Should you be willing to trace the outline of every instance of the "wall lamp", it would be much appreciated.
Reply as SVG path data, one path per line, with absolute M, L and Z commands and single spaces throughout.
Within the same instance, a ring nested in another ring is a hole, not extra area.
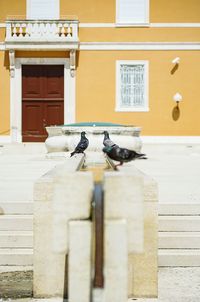
M 179 64 L 180 62 L 180 57 L 177 57 L 173 59 L 172 62 L 174 64 Z
M 182 101 L 182 95 L 181 94 L 177 92 L 173 97 L 173 100 L 178 104 L 180 104 L 178 103 Z

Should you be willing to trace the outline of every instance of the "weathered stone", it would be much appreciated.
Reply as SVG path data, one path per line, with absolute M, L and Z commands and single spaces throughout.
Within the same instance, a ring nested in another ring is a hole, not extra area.
M 84 302 L 90 302 L 91 288 L 91 262 L 92 254 L 91 250 L 92 232 L 92 228 L 91 221 L 69 221 L 69 254 L 68 258 L 69 262 L 68 271 L 68 278 L 69 282 L 68 295 L 69 301 Z
M 143 178 L 138 174 L 130 172 L 109 172 L 105 173 L 105 182 L 104 186 L 105 198 L 105 219 L 121 219 L 123 218 L 127 220 L 128 244 L 128 248 L 129 252 L 143 252 L 143 232 L 144 228 L 143 221 L 143 208 L 144 204 L 143 185 Z

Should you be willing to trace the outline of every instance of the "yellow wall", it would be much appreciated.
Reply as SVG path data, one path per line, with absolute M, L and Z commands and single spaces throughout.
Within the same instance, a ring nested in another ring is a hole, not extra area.
M 5 21 L 8 16 L 15 16 L 13 17 L 21 16 L 25 16 L 26 14 L 26 0 L 0 0 L 0 22 Z
M 200 22 L 200 0 L 150 0 L 150 22 Z M 78 16 L 80 22 L 92 22 L 96 23 L 101 22 L 106 22 L 111 23 L 115 22 L 115 13 L 116 9 L 115 4 L 116 0 L 60 0 L 60 12 L 61 16 L 68 15 L 74 15 Z M 26 15 L 26 0 L 0 0 L 0 18 L 1 22 L 6 19 L 6 17 L 11 15 L 13 16 Z
M 100 42 L 107 42 L 109 41 L 114 42 L 118 41 L 127 42 L 143 42 L 147 41 L 156 42 L 160 41 L 161 42 L 181 42 L 185 41 L 190 42 L 195 42 L 199 41 L 200 35 L 200 28 L 79 28 L 79 37 L 81 42 L 87 42 L 91 41 Z
M 142 127 L 142 135 L 200 135 L 199 117 L 200 113 L 200 87 L 199 83 L 200 75 L 200 60 L 199 51 L 161 51 L 78 51 L 78 63 L 76 79 L 76 114 L 77 122 L 95 120 L 137 125 Z M 116 60 L 127 60 L 149 60 L 149 112 L 115 112 L 115 96 Z M 79 35 L 80 41 L 113 42 L 145 42 L 150 41 L 159 42 L 185 42 L 199 42 L 200 28 L 79 28 Z M 200 0 L 150 0 L 150 23 L 172 22 L 176 23 L 181 22 L 187 23 L 200 22 Z M 76 15 L 81 23 L 93 23 L 106 22 L 115 23 L 115 0 L 60 0 L 61 16 Z M 10 112 L 10 86 L 8 54 L 1 50 L 0 55 L 0 135 L 9 134 Z M 24 16 L 26 12 L 26 0 L 0 0 L 0 18 L 1 22 L 5 20 L 7 16 Z M 69 52 L 30 52 L 26 51 L 22 52 L 16 51 L 16 57 L 69 57 Z M 183 101 L 180 105 L 180 112 L 178 117 L 172 97 L 177 91 L 183 95 Z M 179 67 L 174 74 L 170 73 L 173 67 L 171 60 L 179 55 L 181 59 Z M 0 27 L 0 43 L 5 37 L 5 29 Z
M 150 0 L 150 22 L 200 22 L 200 0 Z M 115 4 L 116 0 L 60 0 L 61 15 L 74 15 L 78 16 L 80 22 L 90 22 L 95 23 L 102 22 L 115 23 L 115 13 L 116 9 Z
M 200 76 L 200 59 L 199 52 L 191 51 L 170 51 L 166 52 L 160 51 L 82 51 L 79 55 L 79 65 L 77 71 L 77 105 L 76 114 L 78 122 L 91 120 L 112 122 L 142 126 L 142 135 L 200 135 L 200 102 L 199 104 L 200 94 L 199 82 Z M 116 60 L 149 60 L 149 101 L 150 112 L 132 112 L 115 112 L 115 64 Z M 177 92 L 181 93 L 183 97 L 183 101 L 180 105 L 180 117 L 176 120 L 173 119 L 173 115 L 175 104 L 171 97 Z M 175 56 L 180 56 L 181 60 L 180 65 L 174 74 L 170 74 L 173 67 L 171 61 Z
M 10 88 L 9 83 L 10 79 L 8 66 L 8 54 L 2 51 L 0 51 L 0 135 L 8 135 L 10 131 Z

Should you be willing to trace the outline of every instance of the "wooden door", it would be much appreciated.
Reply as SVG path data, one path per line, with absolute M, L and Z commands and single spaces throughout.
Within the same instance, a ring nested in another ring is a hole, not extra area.
M 64 123 L 64 66 L 60 65 L 24 65 L 22 68 L 22 136 L 23 142 L 43 142 L 47 137 L 47 133 L 45 129 L 46 126 L 56 125 L 60 125 Z

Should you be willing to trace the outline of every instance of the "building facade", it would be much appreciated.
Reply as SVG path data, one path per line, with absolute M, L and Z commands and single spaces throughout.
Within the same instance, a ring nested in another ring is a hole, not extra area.
M 64 0 L 24 0 L 12 1 L 0 0 L 0 138 L 0 142 L 32 142 L 44 141 L 46 137 L 45 126 L 53 125 L 95 121 L 100 122 L 110 122 L 141 127 L 143 136 L 150 137 L 155 141 L 155 137 L 178 139 L 191 137 L 196 141 L 200 135 L 200 87 L 199 83 L 200 75 L 200 0 L 78 0 L 74 1 Z

